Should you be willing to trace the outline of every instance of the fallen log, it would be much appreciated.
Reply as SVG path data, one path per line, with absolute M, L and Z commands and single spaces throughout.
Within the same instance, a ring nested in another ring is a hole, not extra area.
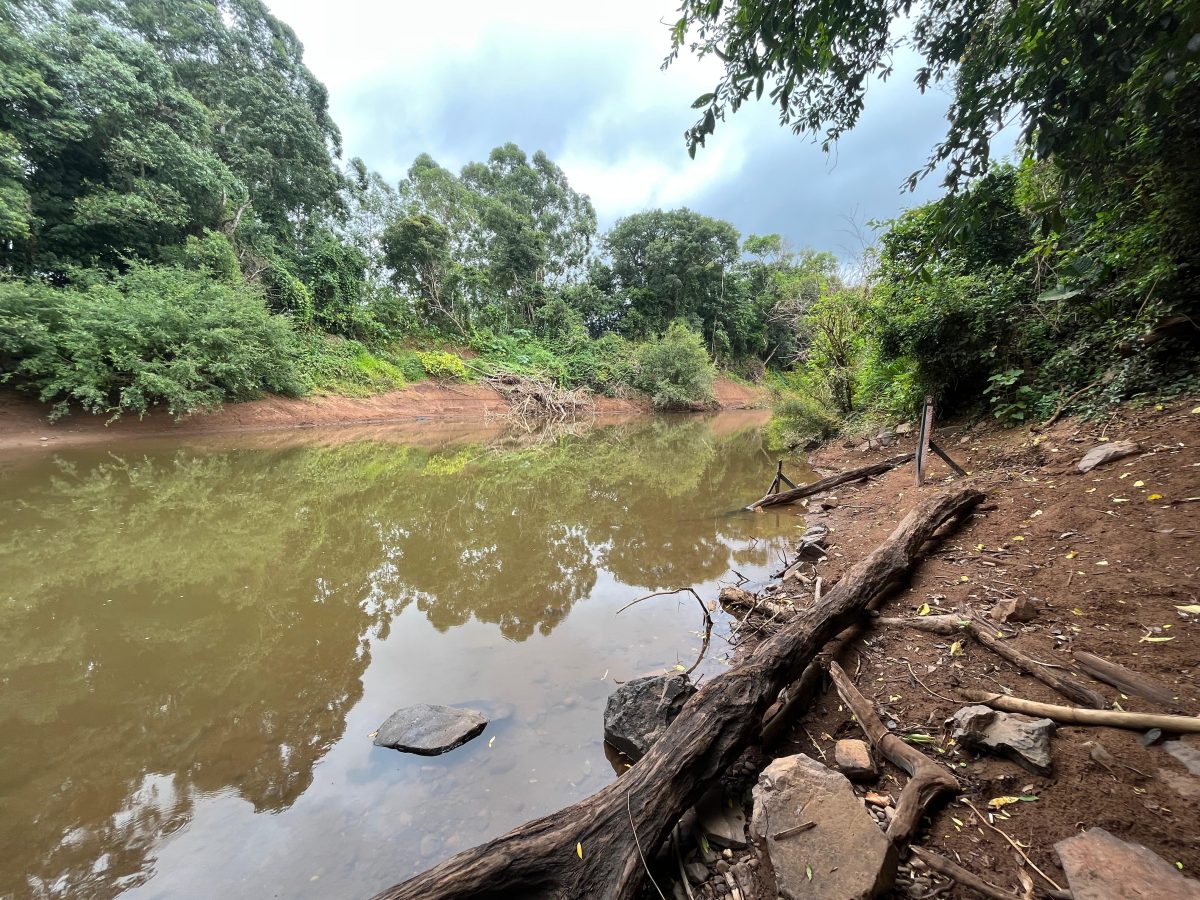
M 1079 708 L 1042 703 L 980 690 L 963 688 L 958 691 L 960 695 L 969 700 L 986 705 L 998 710 L 1048 718 L 1060 723 L 1093 726 L 1106 726 L 1143 731 L 1156 728 L 1168 733 L 1185 734 L 1200 734 L 1200 717 Z
M 908 774 L 910 778 L 901 791 L 895 809 L 895 815 L 887 830 L 887 837 L 898 847 L 906 846 L 919 831 L 921 817 L 933 803 L 946 794 L 957 794 L 961 788 L 959 782 L 947 768 L 926 756 L 883 725 L 869 701 L 860 693 L 838 663 L 832 662 L 829 667 L 829 674 L 840 697 L 872 744 L 883 756 Z
M 886 472 L 913 459 L 914 453 L 907 453 L 884 461 L 824 478 L 812 483 L 792 490 L 768 494 L 746 507 L 750 511 L 772 506 L 791 504 L 802 498 L 820 493 L 847 482 L 859 480 Z
M 1092 677 L 1116 688 L 1125 694 L 1138 696 L 1151 701 L 1169 709 L 1177 709 L 1179 705 L 1172 691 L 1155 680 L 1127 668 L 1121 665 L 1084 651 L 1075 651 L 1073 656 L 1077 664 L 1085 672 Z
M 944 523 L 979 504 L 984 495 L 969 488 L 957 488 L 921 502 L 874 552 L 850 569 L 822 601 L 792 617 L 777 633 L 763 641 L 745 661 L 709 681 L 689 700 L 671 726 L 640 761 L 610 785 L 578 803 L 525 824 L 500 837 L 452 857 L 433 868 L 379 894 L 379 900 L 524 897 L 582 898 L 586 897 L 633 898 L 647 876 L 638 848 L 661 848 L 680 817 L 757 736 L 764 712 L 785 685 L 794 681 L 827 641 L 856 620 L 877 594 L 911 571 L 924 544 Z
M 1021 900 L 1018 895 L 996 888 L 956 863 L 926 848 L 915 846 L 911 848 L 914 856 L 930 869 L 992 900 Z

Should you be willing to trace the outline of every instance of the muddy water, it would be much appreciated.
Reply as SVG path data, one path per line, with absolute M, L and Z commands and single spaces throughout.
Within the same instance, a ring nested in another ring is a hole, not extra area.
M 0 476 L 0 897 L 366 896 L 475 843 L 599 789 L 615 776 L 602 747 L 601 710 L 616 681 L 694 659 L 700 617 L 693 601 L 656 598 L 614 615 L 629 600 L 652 590 L 694 584 L 709 598 L 734 568 L 754 580 L 768 574 L 799 521 L 793 513 L 728 514 L 762 491 L 774 470 L 754 420 L 722 418 L 643 421 L 527 446 L 417 446 L 403 436 L 272 448 L 247 444 L 206 448 L 134 443 L 3 461 Z M 482 737 L 442 757 L 426 758 L 373 747 L 369 734 L 397 707 L 418 702 L 473 705 L 493 718 Z M 700 671 L 720 669 L 727 645 L 718 634 Z

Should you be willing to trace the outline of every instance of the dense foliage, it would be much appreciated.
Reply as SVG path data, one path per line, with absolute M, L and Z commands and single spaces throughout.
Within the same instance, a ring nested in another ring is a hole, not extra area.
M 1072 396 L 1087 408 L 1189 383 L 1196 334 L 1200 172 L 1187 148 L 1200 144 L 1200 5 L 1159 0 L 981 4 L 957 0 L 916 10 L 901 2 L 682 1 L 673 47 L 720 58 L 724 70 L 688 137 L 693 153 L 727 113 L 768 91 L 784 122 L 830 143 L 859 119 L 869 81 L 887 76 L 901 44 L 920 56 L 919 86 L 948 81 L 953 91 L 948 130 L 926 169 L 944 168 L 950 193 L 885 225 L 857 271 L 829 253 L 790 249 L 778 235 L 741 235 L 731 224 L 688 209 L 642 211 L 599 233 L 594 206 L 549 156 L 506 143 L 454 173 L 423 153 L 395 186 L 357 159 L 344 164 L 324 88 L 307 68 L 297 36 L 258 0 L 11 0 L 0 11 L 0 381 L 55 403 L 115 415 L 163 406 L 178 415 L 265 391 L 371 393 L 423 378 L 470 380 L 499 369 L 610 394 L 641 390 L 662 407 L 688 407 L 711 398 L 714 366 L 751 379 L 772 373 L 798 432 L 826 434 L 847 416 L 907 416 L 927 391 L 947 410 L 994 409 L 1003 419 L 1029 418 Z M 1022 124 L 1017 164 L 996 166 L 990 148 L 1001 121 Z

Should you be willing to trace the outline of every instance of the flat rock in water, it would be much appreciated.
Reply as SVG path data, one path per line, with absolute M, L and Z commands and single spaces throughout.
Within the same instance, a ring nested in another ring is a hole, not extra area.
M 489 722 L 483 715 L 474 710 L 427 704 L 419 704 L 397 710 L 381 725 L 374 739 L 375 745 L 423 755 L 439 755 L 460 746 L 480 734 Z
M 1057 843 L 1055 849 L 1062 863 L 1074 900 L 1150 900 L 1154 898 L 1171 898 L 1175 900 L 1200 900 L 1200 882 L 1184 876 L 1169 863 L 1145 847 L 1120 840 L 1102 828 L 1093 828 Z
M 1081 473 L 1087 473 L 1099 466 L 1133 454 L 1140 452 L 1141 447 L 1138 443 L 1130 441 L 1122 441 L 1118 442 L 1106 442 L 1091 449 L 1082 457 L 1077 465 L 1078 469 Z
M 780 895 L 786 898 L 822 898 L 828 900 L 865 900 L 883 895 L 893 887 L 897 864 L 897 853 L 844 776 L 802 754 L 776 759 L 763 771 L 753 792 L 752 832 L 764 846 L 774 870 Z M 814 826 L 789 835 L 789 829 L 812 822 Z
M 963 746 L 979 748 L 1007 756 L 1036 774 L 1048 775 L 1052 769 L 1050 739 L 1056 723 L 1049 719 L 1035 719 L 1020 715 L 1001 712 L 982 705 L 963 707 L 947 721 L 954 727 L 952 737 Z
M 604 715 L 604 738 L 613 747 L 635 762 L 643 756 L 667 728 L 696 689 L 685 675 L 674 674 L 642 677 L 631 680 L 620 686 L 608 699 Z

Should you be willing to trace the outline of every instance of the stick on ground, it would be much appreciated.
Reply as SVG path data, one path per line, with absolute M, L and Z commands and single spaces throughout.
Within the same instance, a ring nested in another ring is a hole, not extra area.
M 1158 728 L 1165 732 L 1181 734 L 1200 734 L 1200 717 L 1077 708 L 1049 704 L 973 689 L 959 689 L 960 695 L 967 699 L 1002 711 L 1018 713 L 1047 718 L 1066 724 L 1115 727 L 1141 731 Z
M 915 846 L 910 849 L 915 857 L 921 861 L 930 869 L 951 879 L 956 882 L 993 900 L 1021 900 L 1018 896 L 993 886 L 956 863 L 923 847 Z
M 791 504 L 802 498 L 820 493 L 847 482 L 858 480 L 886 472 L 913 459 L 914 453 L 908 453 L 880 462 L 821 479 L 812 483 L 789 491 L 770 493 L 747 507 L 750 511 L 771 506 Z
M 960 789 L 959 782 L 947 768 L 931 759 L 890 731 L 883 725 L 870 702 L 859 692 L 843 669 L 835 662 L 830 662 L 829 674 L 840 697 L 872 744 L 880 754 L 910 775 L 910 779 L 901 791 L 896 806 L 896 812 L 887 831 L 888 838 L 898 846 L 907 845 L 919 829 L 921 817 L 933 803 L 946 794 L 957 794 Z
M 1133 671 L 1121 665 L 1083 651 L 1075 651 L 1073 656 L 1080 668 L 1090 676 L 1114 687 L 1126 694 L 1138 696 L 1151 701 L 1169 709 L 1176 709 L 1179 705 L 1170 689 L 1149 677 Z

